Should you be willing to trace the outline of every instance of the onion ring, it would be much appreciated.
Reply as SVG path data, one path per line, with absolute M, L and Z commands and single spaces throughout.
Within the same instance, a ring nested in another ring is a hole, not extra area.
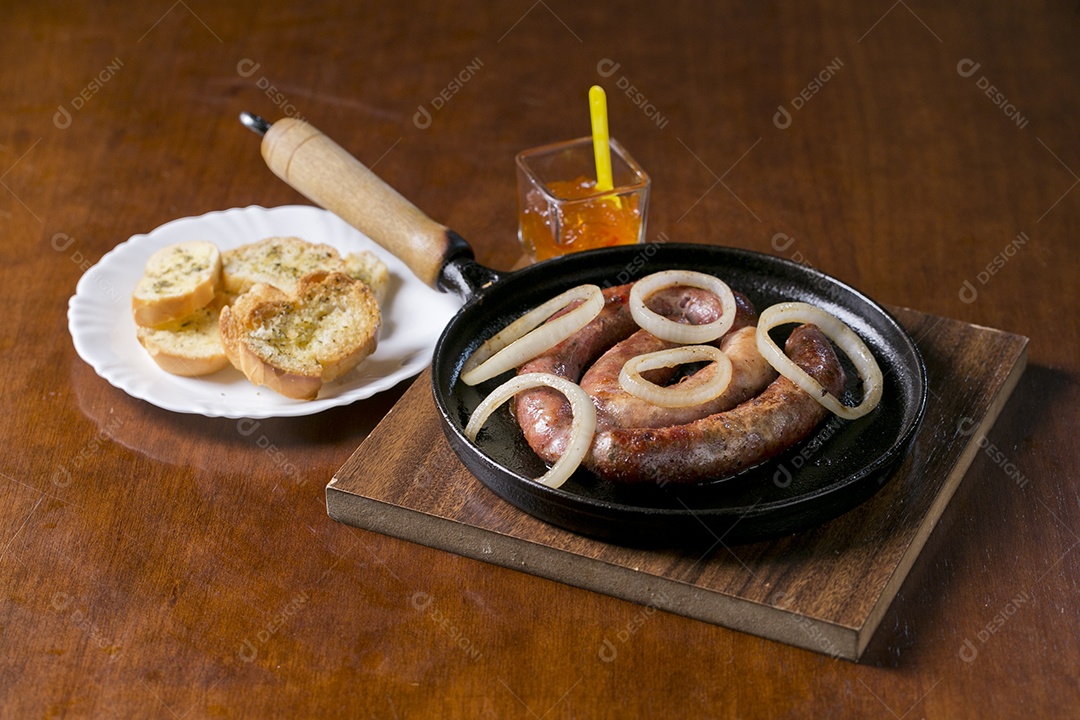
M 622 388 L 635 397 L 658 406 L 668 408 L 689 407 L 707 402 L 717 397 L 727 389 L 732 377 L 732 363 L 726 354 L 716 347 L 708 345 L 689 345 L 638 355 L 625 362 L 620 372 L 619 381 Z M 643 378 L 640 372 L 665 367 L 673 367 L 681 363 L 710 361 L 718 363 L 718 371 L 707 382 L 694 384 L 692 380 L 665 387 L 657 385 Z
M 547 351 L 584 327 L 596 317 L 604 307 L 605 301 L 600 287 L 590 284 L 584 284 L 566 291 L 519 317 L 482 344 L 464 363 L 460 376 L 461 381 L 467 385 L 476 385 L 521 365 Z M 578 307 L 550 322 L 543 322 L 559 311 L 579 299 L 584 301 Z
M 588 394 L 576 384 L 564 378 L 548 373 L 527 373 L 510 379 L 491 392 L 474 410 L 465 428 L 465 433 L 469 440 L 475 442 L 481 428 L 493 411 L 520 391 L 541 386 L 551 387 L 562 393 L 570 403 L 573 417 L 570 438 L 562 455 L 537 482 L 552 488 L 559 488 L 578 467 L 591 447 L 596 427 L 596 410 Z
M 770 307 L 761 312 L 757 328 L 757 344 L 759 351 L 778 373 L 789 379 L 823 406 L 839 417 L 851 420 L 864 416 L 877 406 L 882 396 L 884 378 L 881 370 L 869 349 L 853 330 L 835 316 L 816 306 L 799 302 L 784 302 Z M 857 406 L 851 407 L 844 405 L 787 356 L 769 336 L 769 330 L 776 326 L 792 322 L 814 324 L 831 340 L 844 351 L 856 367 L 864 388 L 863 399 Z
M 661 339 L 681 344 L 702 344 L 713 341 L 722 336 L 733 326 L 737 307 L 733 292 L 727 284 L 714 276 L 692 270 L 666 270 L 649 275 L 636 282 L 630 292 L 629 305 L 632 316 L 639 326 Z M 692 325 L 676 322 L 655 313 L 645 305 L 645 300 L 654 293 L 664 288 L 677 285 L 691 286 L 713 292 L 721 300 L 722 316 L 714 322 L 701 325 Z

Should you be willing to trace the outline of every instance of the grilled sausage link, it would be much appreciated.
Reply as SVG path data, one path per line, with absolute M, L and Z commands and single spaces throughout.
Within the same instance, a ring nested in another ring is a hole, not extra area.
M 708 402 L 682 407 L 662 407 L 633 396 L 622 387 L 619 378 L 624 363 L 639 355 L 677 347 L 676 343 L 661 340 L 644 330 L 638 331 L 609 350 L 586 371 L 579 384 L 591 396 L 596 407 L 598 428 L 656 428 L 687 423 L 730 409 L 760 393 L 776 378 L 776 372 L 757 349 L 756 327 L 745 326 L 727 334 L 716 344 L 729 358 L 732 364 L 731 380 L 723 393 Z M 680 382 L 705 383 L 718 371 L 716 363 L 711 363 Z M 650 381 L 660 384 L 665 383 L 672 372 L 665 372 L 666 377 L 649 377 Z
M 518 375 L 533 372 L 551 373 L 575 382 L 580 381 L 585 370 L 607 350 L 633 334 L 639 329 L 630 312 L 628 301 L 632 285 L 628 284 L 604 289 L 605 304 L 598 316 L 579 331 L 548 351 L 518 368 Z M 569 440 L 572 416 L 569 404 L 561 394 L 551 388 L 541 387 L 519 393 L 513 401 L 513 413 L 529 445 L 546 462 L 553 463 L 562 455 Z M 655 312 L 671 319 L 694 324 L 707 324 L 720 318 L 722 310 L 719 300 L 710 292 L 690 287 L 681 286 L 662 289 L 647 299 L 647 305 Z M 744 296 L 736 292 L 736 315 L 731 332 L 757 322 L 753 304 Z M 570 305 L 562 312 L 568 312 L 576 305 Z
M 816 400 L 785 377 L 778 377 L 759 395 L 726 412 L 717 413 L 689 423 L 658 428 L 615 428 L 598 431 L 584 464 L 600 477 L 620 483 L 692 483 L 729 476 L 758 464 L 780 453 L 806 437 L 829 413 Z M 801 325 L 793 331 L 784 348 L 788 356 L 830 392 L 838 396 L 843 391 L 845 376 L 835 352 L 825 335 L 815 325 Z

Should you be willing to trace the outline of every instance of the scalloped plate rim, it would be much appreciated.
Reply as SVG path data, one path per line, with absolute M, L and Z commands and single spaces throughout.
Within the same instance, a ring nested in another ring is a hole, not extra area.
M 420 373 L 430 364 L 439 334 L 462 304 L 456 297 L 426 287 L 401 261 L 330 211 L 308 205 L 263 206 L 251 205 L 173 219 L 145 233 L 134 234 L 108 251 L 80 276 L 68 305 L 68 327 L 77 355 L 108 383 L 131 396 L 172 412 L 237 419 L 306 416 L 366 399 Z M 177 241 L 176 232 L 199 233 L 200 229 L 209 234 L 240 231 L 236 241 L 216 241 L 223 250 L 276 235 L 298 235 L 312 242 L 324 242 L 344 252 L 370 248 L 389 266 L 393 278 L 381 335 L 377 351 L 352 372 L 325 387 L 319 397 L 311 401 L 293 400 L 252 384 L 232 367 L 202 378 L 186 378 L 168 374 L 155 364 L 136 339 L 130 309 L 130 290 L 141 275 L 143 263 L 153 251 Z M 292 231 L 305 222 L 317 228 L 314 236 Z M 380 364 L 395 366 L 375 375 L 364 372 Z M 122 343 L 122 353 L 113 344 Z

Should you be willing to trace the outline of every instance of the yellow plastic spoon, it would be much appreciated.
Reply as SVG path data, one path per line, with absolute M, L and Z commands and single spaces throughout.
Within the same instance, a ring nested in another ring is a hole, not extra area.
M 597 85 L 593 85 L 589 91 L 589 98 L 593 145 L 597 177 L 596 190 L 601 191 L 608 191 L 613 189 L 613 183 L 609 139 L 609 133 L 605 90 Z

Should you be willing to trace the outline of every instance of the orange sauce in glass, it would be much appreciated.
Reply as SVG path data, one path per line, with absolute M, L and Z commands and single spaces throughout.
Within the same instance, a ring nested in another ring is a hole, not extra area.
M 521 210 L 520 223 L 522 243 L 537 261 L 581 250 L 639 243 L 641 228 L 641 215 L 636 195 L 613 198 L 597 198 L 590 201 L 565 203 L 558 208 L 549 207 L 546 200 L 528 204 Z M 562 200 L 579 200 L 596 194 L 595 181 L 582 177 L 575 180 L 550 182 L 546 186 L 551 194 Z

